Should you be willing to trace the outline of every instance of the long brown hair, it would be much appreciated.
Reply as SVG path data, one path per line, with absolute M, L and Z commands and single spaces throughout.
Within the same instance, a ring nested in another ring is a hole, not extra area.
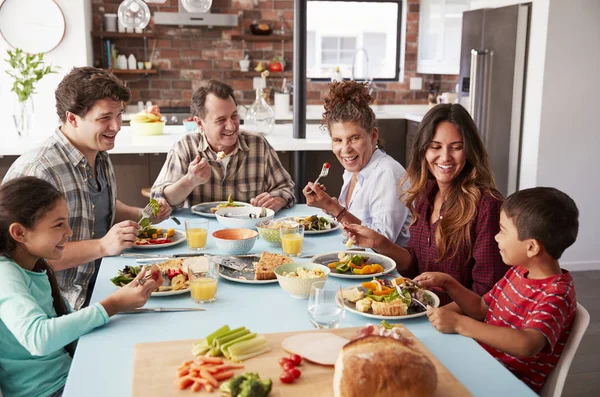
M 465 109 L 460 104 L 440 104 L 431 109 L 424 117 L 417 130 L 416 138 L 413 144 L 407 171 L 399 186 L 403 186 L 406 181 L 410 180 L 410 187 L 401 194 L 401 198 L 412 213 L 412 225 L 416 222 L 419 215 L 416 211 L 415 201 L 426 199 L 429 183 L 433 182 L 434 178 L 429 169 L 425 155 L 428 147 L 433 139 L 438 125 L 445 121 L 452 123 L 462 135 L 463 143 L 463 149 L 466 155 L 466 164 L 458 176 L 453 180 L 447 197 L 443 205 L 445 211 L 444 216 L 439 222 L 436 233 L 436 244 L 438 251 L 438 261 L 456 256 L 462 248 L 466 247 L 470 253 L 472 247 L 470 222 L 476 217 L 477 205 L 481 199 L 482 191 L 487 192 L 496 198 L 501 199 L 500 195 L 497 191 L 492 171 L 489 164 L 487 152 L 473 120 Z
M 33 229 L 42 216 L 54 207 L 58 200 L 65 198 L 56 188 L 46 181 L 33 177 L 20 177 L 7 182 L 0 187 L 0 255 L 10 258 L 16 249 L 18 244 L 9 233 L 10 224 L 18 223 L 29 229 Z M 50 284 L 53 301 L 53 306 L 58 317 L 70 313 L 60 292 L 60 288 L 52 268 L 48 264 L 45 259 L 40 258 L 35 265 L 33 271 L 38 272 L 46 271 Z M 65 346 L 65 350 L 72 356 L 74 349 L 74 343 Z

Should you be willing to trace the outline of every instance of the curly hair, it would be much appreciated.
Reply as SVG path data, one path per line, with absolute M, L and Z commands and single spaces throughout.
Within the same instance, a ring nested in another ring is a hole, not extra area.
M 321 122 L 322 126 L 326 126 L 330 131 L 332 123 L 338 123 L 351 122 L 355 123 L 370 134 L 377 125 L 375 115 L 369 104 L 373 104 L 374 98 L 369 92 L 367 84 L 354 81 L 336 82 L 329 83 L 329 90 L 324 99 L 324 105 L 325 111 Z
M 438 261 L 456 256 L 463 247 L 470 251 L 472 247 L 472 240 L 470 223 L 476 216 L 477 207 L 482 195 L 482 191 L 487 192 L 496 199 L 502 200 L 501 194 L 497 191 L 493 173 L 490 166 L 486 149 L 473 120 L 464 107 L 458 104 L 440 104 L 428 111 L 419 125 L 410 155 L 407 171 L 400 184 L 402 186 L 409 181 L 410 185 L 401 195 L 401 199 L 412 212 L 412 221 L 411 225 L 416 223 L 419 215 L 416 211 L 415 201 L 426 198 L 428 184 L 435 179 L 429 169 L 426 157 L 426 152 L 434 136 L 439 124 L 445 121 L 452 123 L 458 130 L 462 136 L 464 149 L 466 156 L 466 164 L 458 176 L 453 180 L 447 197 L 443 205 L 446 212 L 436 231 L 436 244 L 438 251 Z

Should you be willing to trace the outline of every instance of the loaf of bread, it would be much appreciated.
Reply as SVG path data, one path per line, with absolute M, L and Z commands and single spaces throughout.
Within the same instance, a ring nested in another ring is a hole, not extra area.
M 352 341 L 345 345 L 339 355 L 335 365 L 335 371 L 333 384 L 334 390 L 334 397 L 362 397 L 366 396 L 389 397 L 427 397 L 433 395 L 437 387 L 437 374 L 433 363 L 424 355 L 403 341 L 389 337 L 376 335 L 370 335 Z

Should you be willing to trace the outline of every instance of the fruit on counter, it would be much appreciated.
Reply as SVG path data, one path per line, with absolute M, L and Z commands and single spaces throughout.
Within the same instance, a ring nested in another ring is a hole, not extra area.
M 131 122 L 145 123 L 158 122 L 162 121 L 162 115 L 158 106 L 154 105 L 149 108 L 150 109 L 145 109 L 139 113 L 135 114 L 131 117 Z
M 281 72 L 284 70 L 285 64 L 282 57 L 276 56 L 271 60 L 269 67 L 269 71 L 274 72 Z
M 240 362 L 267 352 L 271 350 L 267 340 L 262 336 L 253 333 L 245 327 L 241 327 L 231 330 L 227 324 L 208 335 L 205 339 L 194 343 L 192 349 L 192 353 L 197 356 L 205 354 L 215 357 L 222 355 L 236 362 Z
M 254 69 L 255 71 L 260 73 L 266 69 L 262 61 L 259 61 L 259 62 Z
M 230 380 L 222 384 L 219 389 L 224 395 L 234 397 L 266 397 L 272 391 L 272 382 L 270 378 L 268 378 L 261 380 L 257 373 L 247 372 L 234 377 Z

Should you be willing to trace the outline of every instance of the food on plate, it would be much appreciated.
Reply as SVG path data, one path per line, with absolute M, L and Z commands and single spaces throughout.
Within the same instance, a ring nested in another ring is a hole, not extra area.
M 117 286 L 122 287 L 128 284 L 135 279 L 142 270 L 143 266 L 125 266 L 124 270 L 119 270 L 117 276 L 111 279 L 111 282 Z M 146 273 L 144 278 L 148 279 L 152 278 L 159 286 L 163 284 L 163 278 L 160 270 L 157 265 L 153 264 L 150 268 Z
M 425 290 L 418 287 L 412 280 L 401 277 L 393 279 L 385 278 L 372 280 L 361 284 L 362 290 L 359 288 L 346 289 L 341 292 L 344 299 L 355 304 L 356 310 L 366 313 L 385 316 L 403 316 L 409 314 L 414 314 L 426 311 L 423 307 L 415 301 L 418 300 L 426 305 L 433 305 L 434 301 L 430 295 Z M 400 285 L 402 294 L 396 289 L 396 285 Z M 365 296 L 361 296 L 361 291 Z
M 270 351 L 269 345 L 266 339 L 262 336 L 253 333 L 245 327 L 241 327 L 231 330 L 227 324 L 207 336 L 206 338 L 194 343 L 192 347 L 192 353 L 196 356 L 203 358 L 201 355 L 206 354 L 211 357 L 224 356 L 236 362 L 240 362 L 245 360 Z
M 181 259 L 173 259 L 152 265 L 151 269 L 151 273 L 157 273 L 160 278 L 153 276 L 157 282 L 158 288 L 154 291 L 156 292 L 178 291 L 190 288 L 187 273 L 183 272 L 182 266 L 183 260 Z M 117 286 L 122 287 L 128 284 L 140 273 L 142 266 L 125 266 L 123 270 L 119 270 L 117 276 L 111 279 L 111 282 Z M 168 281 L 167 285 L 164 285 L 164 280 Z
M 348 238 L 346 242 L 346 246 L 347 248 L 351 248 L 354 244 L 355 242 L 350 238 Z
M 244 368 L 242 364 L 226 364 L 221 358 L 207 357 L 199 357 L 194 360 L 189 360 L 184 362 L 177 368 L 177 372 L 175 384 L 179 390 L 183 390 L 189 388 L 194 392 L 199 392 L 203 387 L 208 392 L 212 392 L 219 387 L 221 381 L 227 380 L 235 376 L 233 370 Z
M 255 280 L 267 280 L 276 279 L 276 274 L 275 276 L 274 270 L 276 267 L 286 263 L 291 263 L 295 261 L 291 258 L 283 255 L 270 253 L 268 252 L 262 252 L 260 259 L 255 265 Z
M 218 210 L 223 208 L 238 207 L 243 207 L 243 205 L 235 203 L 232 198 L 230 194 L 228 197 L 228 201 L 217 205 L 214 207 L 210 208 L 210 210 L 213 214 L 217 212 Z
M 327 266 L 333 271 L 337 273 L 346 273 L 350 272 L 353 274 L 364 275 L 381 273 L 385 270 L 381 264 L 367 264 L 369 258 L 359 254 L 354 254 L 342 252 L 338 254 L 338 261 L 330 263 Z
M 131 120 L 133 122 L 143 123 L 162 122 L 162 116 L 160 110 L 158 106 L 153 106 L 148 109 L 145 109 L 140 112 L 136 114 L 132 115 Z
M 323 217 L 318 217 L 316 214 L 311 216 L 301 217 L 295 217 L 294 220 L 298 223 L 304 226 L 305 231 L 317 231 L 330 230 L 332 227 L 331 222 L 327 219 Z
M 232 378 L 232 379 L 227 382 L 223 383 L 219 389 L 225 396 L 238 397 L 265 397 L 272 391 L 272 380 L 268 378 L 261 380 L 259 375 L 256 373 L 247 372 Z
M 144 245 L 165 244 L 173 241 L 168 237 L 175 237 L 175 229 L 172 228 L 168 229 L 154 228 L 150 225 L 148 228 L 139 230 L 135 245 Z
M 390 330 L 380 327 L 368 326 L 361 330 L 355 339 L 344 346 L 338 357 L 335 366 L 333 385 L 335 397 L 360 397 L 374 395 L 381 397 L 428 397 L 433 395 L 437 387 L 437 375 L 435 367 L 431 360 L 415 347 L 413 338 L 403 335 L 404 326 L 399 325 Z
M 298 267 L 295 272 L 283 272 L 283 277 L 291 278 L 310 279 L 323 277 L 325 274 L 320 268 L 316 268 L 312 270 L 309 270 L 303 267 Z

